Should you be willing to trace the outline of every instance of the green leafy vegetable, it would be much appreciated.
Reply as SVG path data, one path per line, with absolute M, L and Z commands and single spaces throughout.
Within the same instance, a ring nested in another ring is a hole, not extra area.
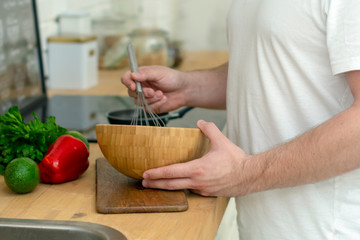
M 50 116 L 44 123 L 33 113 L 34 120 L 26 124 L 17 106 L 13 106 L 4 115 L 0 115 L 0 173 L 2 176 L 7 165 L 11 160 L 20 157 L 27 157 L 32 159 L 38 163 L 40 163 L 48 148 L 58 137 L 66 133 L 68 130 L 56 124 L 54 116 Z

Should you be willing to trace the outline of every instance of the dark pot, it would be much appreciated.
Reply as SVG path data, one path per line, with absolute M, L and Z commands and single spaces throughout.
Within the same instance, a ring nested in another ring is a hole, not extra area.
M 126 110 L 122 110 L 112 111 L 106 114 L 107 117 L 110 124 L 131 125 L 132 120 L 135 112 L 135 109 L 124 109 Z M 173 119 L 182 118 L 186 113 L 192 109 L 194 108 L 192 107 L 184 107 L 177 111 L 165 113 L 158 114 L 159 118 L 164 124 L 165 127 L 169 120 Z M 138 117 L 138 121 L 137 125 L 147 125 L 146 120 L 142 118 L 141 122 Z M 156 125 L 149 115 L 147 115 L 148 119 L 149 119 L 148 122 L 150 126 L 154 126 Z

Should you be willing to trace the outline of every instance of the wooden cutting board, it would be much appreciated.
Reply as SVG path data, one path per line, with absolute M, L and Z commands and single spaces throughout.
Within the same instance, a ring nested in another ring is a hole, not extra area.
M 105 158 L 100 158 L 96 160 L 96 208 L 99 213 L 134 213 L 157 212 L 176 212 L 188 210 L 188 204 L 185 191 L 169 191 L 143 188 L 140 180 L 136 180 L 128 177 L 120 173 L 110 165 Z

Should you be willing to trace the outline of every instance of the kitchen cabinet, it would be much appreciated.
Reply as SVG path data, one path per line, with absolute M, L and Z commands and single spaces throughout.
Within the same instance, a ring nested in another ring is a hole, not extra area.
M 189 209 L 183 212 L 153 213 L 118 214 L 101 214 L 96 212 L 95 201 L 95 185 L 96 181 L 95 162 L 97 158 L 104 157 L 96 143 L 90 143 L 90 166 L 86 173 L 77 180 L 58 185 L 40 184 L 33 192 L 22 195 L 16 194 L 10 191 L 5 184 L 3 178 L 0 178 L 0 218 L 15 218 L 61 220 L 79 221 L 97 223 L 109 226 L 120 231 L 129 239 L 168 239 L 205 240 L 214 239 L 229 199 L 221 197 L 203 197 L 191 193 L 187 194 Z M 116 70 L 112 71 L 99 71 L 99 85 L 87 90 L 50 90 L 48 95 L 65 94 L 122 95 L 127 95 L 127 91 L 120 82 L 121 75 L 125 70 Z M 185 70 L 197 69 L 215 66 L 227 60 L 227 52 L 195 52 L 193 53 L 186 53 L 185 60 L 180 69 Z

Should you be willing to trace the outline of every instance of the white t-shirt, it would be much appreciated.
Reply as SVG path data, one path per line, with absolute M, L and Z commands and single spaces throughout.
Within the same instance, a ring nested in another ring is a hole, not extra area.
M 229 67 L 227 89 L 228 134 L 230 139 L 250 154 L 262 152 L 287 141 L 322 123 L 350 106 L 353 100 L 344 72 L 360 69 L 360 0 L 233 0 L 228 17 Z M 241 240 L 270 240 L 274 239 L 309 240 L 320 239 L 345 240 L 360 239 L 360 169 L 314 184 L 260 192 L 237 198 L 238 221 Z

